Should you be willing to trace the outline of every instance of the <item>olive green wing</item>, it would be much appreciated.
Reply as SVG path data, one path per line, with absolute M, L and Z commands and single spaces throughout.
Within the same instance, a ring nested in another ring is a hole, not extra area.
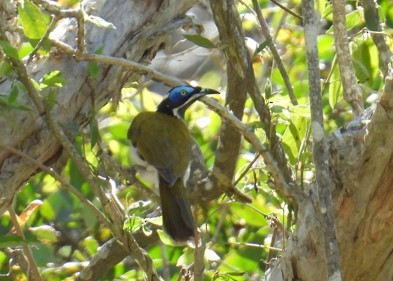
M 192 142 L 190 133 L 184 123 L 180 120 L 174 117 L 158 112 L 145 112 L 138 115 L 133 121 L 128 131 L 127 135 L 143 160 L 155 167 L 163 178 L 172 186 L 179 177 L 183 177 L 187 169 L 191 155 L 191 148 Z

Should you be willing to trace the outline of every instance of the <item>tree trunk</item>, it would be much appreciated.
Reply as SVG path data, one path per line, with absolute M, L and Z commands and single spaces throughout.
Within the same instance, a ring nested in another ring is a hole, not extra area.
M 361 115 L 329 137 L 330 162 L 335 188 L 333 192 L 336 218 L 336 234 L 339 245 L 341 270 L 343 281 L 384 281 L 393 279 L 393 222 L 393 194 L 392 190 L 393 180 L 393 127 L 392 123 L 393 87 L 393 75 L 386 78 L 385 88 L 380 102 L 369 108 Z M 288 246 L 282 258 L 278 260 L 268 274 L 267 280 L 327 280 L 326 264 L 324 255 L 322 226 L 316 215 L 314 204 L 315 188 L 309 188 L 310 199 L 300 204 L 296 229 L 289 240 Z
M 85 47 L 87 53 L 93 53 L 102 47 L 102 54 L 137 61 L 151 59 L 167 39 L 168 33 L 181 26 L 187 21 L 183 14 L 192 7 L 195 1 L 186 1 L 182 0 L 172 1 L 153 0 L 149 1 L 94 1 L 87 0 L 82 3 L 87 13 L 100 17 L 113 24 L 115 29 L 100 27 L 86 22 L 86 30 Z M 59 70 L 67 83 L 57 92 L 55 104 L 51 110 L 52 118 L 60 124 L 69 132 L 70 139 L 76 133 L 73 128 L 78 131 L 88 123 L 90 114 L 92 109 L 98 110 L 102 107 L 111 99 L 118 99 L 123 85 L 133 74 L 132 70 L 113 65 L 100 65 L 101 71 L 97 78 L 89 78 L 88 62 L 78 62 L 65 53 L 52 53 L 48 58 L 36 59 L 31 62 L 28 67 L 30 77 L 38 82 L 46 73 Z M 7 113 L 7 119 L 0 119 L 0 128 L 2 128 L 2 143 L 13 146 L 26 154 L 43 163 L 54 165 L 61 169 L 65 162 L 66 157 L 60 157 L 62 149 L 38 113 L 31 100 L 24 93 L 19 95 L 18 102 L 29 108 L 27 112 L 16 110 Z M 29 161 L 21 159 L 6 150 L 0 150 L 0 214 L 2 214 L 26 181 L 37 172 L 37 168 Z M 51 34 L 51 38 L 57 39 L 69 44 L 75 48 L 77 35 L 77 22 L 73 19 L 64 19 Z M 13 81 L 5 80 L 0 85 L 0 92 L 5 93 L 10 92 Z
M 344 280 L 384 281 L 393 279 L 393 180 L 393 75 L 391 72 L 386 79 L 385 89 L 380 102 L 329 137 L 330 163 L 331 174 L 335 187 L 333 191 L 337 240 L 339 245 L 341 272 Z M 152 59 L 165 42 L 169 33 L 187 22 L 184 14 L 197 1 L 175 0 L 126 1 L 85 0 L 83 4 L 87 13 L 96 15 L 113 24 L 117 29 L 103 28 L 86 22 L 86 53 L 93 53 L 101 48 L 104 55 L 139 61 Z M 28 66 L 29 76 L 38 82 L 47 72 L 59 70 L 67 83 L 57 92 L 55 102 L 51 109 L 52 118 L 64 128 L 70 138 L 76 135 L 75 128 L 81 131 L 88 123 L 93 109 L 99 110 L 111 99 L 118 100 L 122 86 L 134 75 L 141 75 L 140 71 L 109 64 L 100 65 L 100 74 L 95 78 L 90 77 L 87 62 L 78 62 L 65 53 L 51 53 L 49 58 L 35 58 Z M 266 274 L 266 280 L 327 280 L 327 272 L 323 234 L 324 226 L 318 214 L 318 198 L 315 187 L 311 186 L 299 197 L 296 227 L 281 258 L 277 259 Z M 41 162 L 61 170 L 67 158 L 61 147 L 28 96 L 23 93 L 23 88 L 19 86 L 18 102 L 30 110 L 26 111 L 8 109 L 7 119 L 0 118 L 2 137 L 1 144 L 9 145 Z M 25 182 L 38 171 L 30 161 L 19 158 L 7 150 L 0 149 L 0 214 L 3 214 Z M 50 36 L 67 43 L 76 49 L 77 23 L 74 19 L 64 19 Z M 9 93 L 14 81 L 6 80 L 0 82 L 0 93 Z M 245 58 L 239 55 L 239 61 Z

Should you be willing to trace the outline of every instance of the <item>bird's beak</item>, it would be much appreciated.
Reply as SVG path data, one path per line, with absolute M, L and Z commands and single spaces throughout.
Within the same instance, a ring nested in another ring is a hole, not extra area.
M 219 94 L 221 93 L 213 89 L 205 88 L 201 88 L 200 93 L 200 94 L 204 95 L 215 94 Z

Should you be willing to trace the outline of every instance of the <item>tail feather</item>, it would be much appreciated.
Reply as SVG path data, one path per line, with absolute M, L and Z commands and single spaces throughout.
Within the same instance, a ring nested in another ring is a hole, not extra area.
M 159 180 L 159 185 L 161 200 L 161 205 L 164 229 L 171 238 L 176 241 L 186 241 L 190 238 L 194 236 L 194 225 L 195 225 L 191 210 L 190 205 L 183 196 L 184 188 L 183 182 L 181 178 L 178 179 L 173 186 L 170 186 L 160 175 Z

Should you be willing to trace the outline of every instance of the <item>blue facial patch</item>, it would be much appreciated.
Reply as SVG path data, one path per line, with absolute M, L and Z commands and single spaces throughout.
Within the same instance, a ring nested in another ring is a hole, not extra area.
M 169 93 L 169 95 L 168 97 L 172 102 L 177 103 L 183 103 L 188 100 L 190 96 L 195 90 L 195 88 L 189 86 L 183 85 L 182 86 L 178 86 L 173 88 Z

